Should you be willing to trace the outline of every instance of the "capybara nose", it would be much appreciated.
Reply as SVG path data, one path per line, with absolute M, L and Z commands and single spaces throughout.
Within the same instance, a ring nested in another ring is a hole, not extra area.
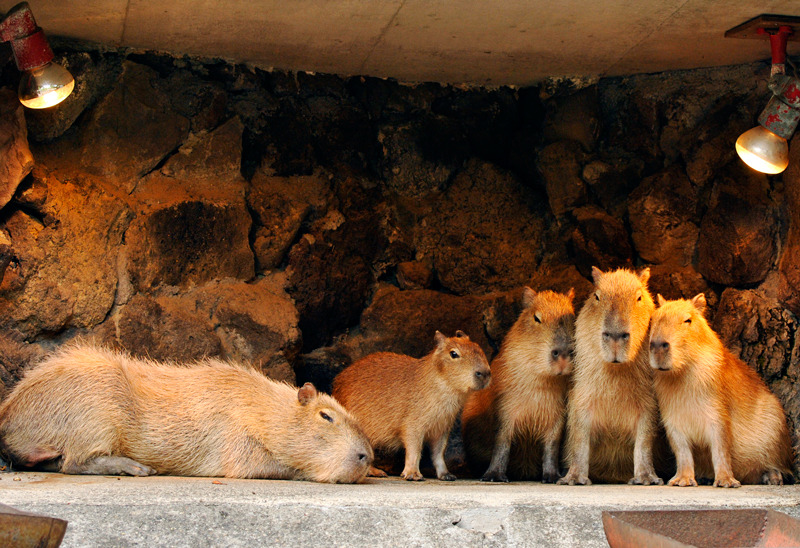
M 602 335 L 605 341 L 623 342 L 628 341 L 629 337 L 630 337 L 630 333 L 626 332 L 613 332 L 605 331 Z
M 659 342 L 653 341 L 650 343 L 650 347 L 651 351 L 656 351 L 660 350 L 662 351 L 666 351 L 670 348 L 670 344 L 667 342 Z

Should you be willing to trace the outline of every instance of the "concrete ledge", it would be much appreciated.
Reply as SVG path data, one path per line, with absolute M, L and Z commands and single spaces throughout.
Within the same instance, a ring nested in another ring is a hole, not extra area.
M 332 485 L 301 482 L 207 478 L 149 477 L 145 478 L 73 476 L 39 473 L 0 473 L 0 501 L 16 508 L 69 520 L 63 547 L 151 547 L 284 546 L 401 547 L 607 546 L 600 517 L 601 510 L 732 508 L 755 507 L 777 509 L 800 519 L 800 486 L 746 486 L 739 489 L 653 487 L 601 485 L 586 487 L 553 486 L 536 483 L 488 484 L 463 479 L 452 483 L 431 480 L 415 484 L 394 478 L 373 480 L 361 485 Z

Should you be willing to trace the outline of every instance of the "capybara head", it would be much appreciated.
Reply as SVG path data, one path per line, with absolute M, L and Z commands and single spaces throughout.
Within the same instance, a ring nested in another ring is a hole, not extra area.
M 487 387 L 491 380 L 490 368 L 487 358 L 479 345 L 471 341 L 465 333 L 459 330 L 454 337 L 448 338 L 437 330 L 435 334 L 436 347 L 434 351 L 434 361 L 449 385 L 459 392 L 468 392 L 472 390 L 480 390 Z
M 535 353 L 529 358 L 520 360 L 539 367 L 543 364 L 552 375 L 566 375 L 571 373 L 574 353 L 575 314 L 573 305 L 574 291 L 572 288 L 566 295 L 548 290 L 537 292 L 525 286 L 522 298 L 523 310 L 513 329 L 514 335 L 513 352 Z
M 668 301 L 658 294 L 659 306 L 653 314 L 651 321 L 649 356 L 651 367 L 657 370 L 678 372 L 686 363 L 692 348 L 697 346 L 698 342 L 706 338 L 708 329 L 706 321 L 703 315 L 706 307 L 706 299 L 702 293 L 689 300 L 681 300 Z
M 603 360 L 608 363 L 625 363 L 634 359 L 645 341 L 654 304 L 646 285 L 649 278 L 649 269 L 645 268 L 638 274 L 626 269 L 619 269 L 609 272 L 603 272 L 593 266 L 592 273 L 595 287 L 595 291 L 586 301 L 579 320 L 587 322 L 589 336 L 593 338 L 592 346 L 598 343 Z
M 321 482 L 338 483 L 356 483 L 365 477 L 374 459 L 373 450 L 368 439 L 355 419 L 331 396 L 318 392 L 310 382 L 298 389 L 297 422 L 294 428 L 300 438 L 297 449 L 297 457 L 299 461 L 296 467 L 306 472 L 310 479 Z

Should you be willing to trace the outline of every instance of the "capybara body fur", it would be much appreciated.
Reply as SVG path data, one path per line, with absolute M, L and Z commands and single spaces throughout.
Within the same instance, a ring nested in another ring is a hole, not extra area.
M 662 484 L 653 467 L 653 444 L 657 423 L 657 405 L 652 385 L 652 371 L 649 365 L 647 339 L 650 317 L 654 309 L 654 304 L 646 285 L 649 278 L 649 268 L 638 274 L 626 269 L 605 272 L 592 268 L 595 292 L 586 301 L 576 320 L 576 349 L 572 387 L 568 400 L 567 439 L 566 445 L 569 471 L 558 483 L 589 485 L 591 481 L 614 482 L 628 482 L 632 484 Z
M 359 421 L 375 449 L 393 452 L 405 449 L 405 464 L 401 476 L 408 480 L 423 480 L 419 467 L 423 444 L 427 442 L 438 479 L 455 480 L 445 465 L 444 456 L 449 433 L 470 392 L 483 389 L 490 383 L 490 368 L 483 351 L 462 332 L 457 332 L 455 337 L 448 338 L 437 331 L 435 337 L 435 347 L 431 353 L 419 359 L 395 353 L 381 352 L 368 355 L 346 368 L 334 379 L 333 394 Z
M 687 486 L 697 485 L 695 474 L 703 478 L 714 478 L 714 486 L 737 487 L 742 483 L 782 484 L 784 475 L 790 475 L 793 455 L 784 412 L 776 396 L 770 392 L 762 379 L 746 364 L 731 354 L 709 326 L 703 315 L 706 304 L 704 295 L 700 294 L 689 300 L 666 301 L 659 295 L 659 307 L 653 315 L 649 345 L 651 366 L 655 370 L 654 386 L 666 432 L 677 461 L 677 472 L 668 485 Z
M 526 286 L 522 296 L 523 311 L 503 340 L 500 351 L 491 364 L 493 382 L 487 389 L 470 394 L 462 414 L 462 427 L 467 460 L 471 469 L 481 474 L 484 481 L 508 481 L 508 477 L 526 480 L 537 479 L 552 483 L 559 478 L 559 453 L 566 413 L 566 393 L 574 349 L 574 325 L 573 290 L 566 295 L 549 291 L 536 292 Z
M 331 397 L 317 392 L 309 383 L 299 389 L 270 379 L 252 369 L 212 359 L 186 366 L 135 359 L 125 354 L 88 345 L 68 345 L 28 372 L 0 407 L 0 446 L 11 460 L 26 467 L 44 463 L 63 473 L 152 475 L 221 476 L 246 478 L 305 479 L 327 482 L 357 482 L 364 477 L 372 463 L 373 453 L 366 436 L 348 412 Z

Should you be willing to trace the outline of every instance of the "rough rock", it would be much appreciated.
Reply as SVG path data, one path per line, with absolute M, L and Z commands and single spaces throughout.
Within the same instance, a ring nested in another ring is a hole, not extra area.
M 4 227 L 10 239 L 13 256 L 0 284 L 0 314 L 4 326 L 13 325 L 29 340 L 43 333 L 56 333 L 68 327 L 90 327 L 103 321 L 112 306 L 117 282 L 116 264 L 119 247 L 132 214 L 124 200 L 114 194 L 114 190 L 89 177 L 81 176 L 60 179 L 36 167 L 34 174 L 33 197 L 21 199 L 31 207 L 15 211 L 5 220 Z
M 303 222 L 312 221 L 323 212 L 330 198 L 329 182 L 323 172 L 310 176 L 277 177 L 267 175 L 264 170 L 257 170 L 248 188 L 247 203 L 253 214 L 255 225 L 253 247 L 259 271 L 275 268 L 282 262 L 291 244 L 297 240 Z
M 596 86 L 589 86 L 569 95 L 550 98 L 545 103 L 546 112 L 543 130 L 543 136 L 546 141 L 553 142 L 565 140 L 579 142 L 585 151 L 590 151 L 594 150 L 599 132 L 598 97 Z
M 587 190 L 581 176 L 585 156 L 577 142 L 571 141 L 560 141 L 547 146 L 539 152 L 539 167 L 545 186 L 551 211 L 554 215 L 559 216 L 574 208 L 585 204 L 587 200 Z
M 733 183 L 719 187 L 716 199 L 712 200 L 712 205 L 701 221 L 697 247 L 697 270 L 709 281 L 730 286 L 739 286 L 763 281 L 776 259 L 779 211 L 769 200 L 763 191 L 741 188 L 743 181 L 739 179 Z
M 776 299 L 767 296 L 756 290 L 740 290 L 728 288 L 723 291 L 713 326 L 721 339 L 733 353 L 749 364 L 769 382 L 781 379 L 786 376 L 788 367 L 792 364 L 798 351 L 797 328 L 797 319 L 792 313 L 781 306 Z
M 632 265 L 632 251 L 629 241 L 629 236 L 622 222 L 593 205 L 572 210 L 577 224 L 570 237 L 571 244 L 575 257 L 575 262 L 578 269 L 584 276 L 590 277 L 592 265 L 604 270 Z
M 699 229 L 693 221 L 695 217 L 694 205 L 697 200 L 698 192 L 680 168 L 673 168 L 647 178 L 641 184 L 629 197 L 628 211 L 634 245 L 638 254 L 644 261 L 657 264 L 670 263 L 679 266 L 688 266 L 692 261 Z
M 144 291 L 163 285 L 186 286 L 226 277 L 248 280 L 254 276 L 254 258 L 249 243 L 251 220 L 245 204 L 244 192 L 245 182 L 239 171 L 241 155 L 241 123 L 236 117 L 210 133 L 203 132 L 189 139 L 178 152 L 158 171 L 152 173 L 139 182 L 132 196 L 137 200 L 137 216 L 126 235 L 131 281 L 137 290 Z
M 123 188 L 129 191 L 135 186 L 137 180 L 155 167 L 184 141 L 189 132 L 189 120 L 172 110 L 169 97 L 154 85 L 159 76 L 155 70 L 126 60 L 122 66 L 122 73 L 114 89 L 93 107 L 82 130 L 81 164 L 88 173 L 105 177 L 116 182 Z
M 649 291 L 654 298 L 658 293 L 668 300 L 681 299 L 690 299 L 700 293 L 704 293 L 707 304 L 705 315 L 709 321 L 713 320 L 718 301 L 718 295 L 708 284 L 706 280 L 691 266 L 678 266 L 674 264 L 650 265 L 650 278 L 648 282 Z
M 20 183 L 31 171 L 34 165 L 34 159 L 28 145 L 27 134 L 27 129 L 24 112 L 24 108 L 19 101 L 16 93 L 8 89 L 0 89 L 0 208 L 4 207 L 11 199 Z
M 488 163 L 473 161 L 458 175 L 445 193 L 427 201 L 431 212 L 413 226 L 417 250 L 417 259 L 432 258 L 435 272 L 441 285 L 457 294 L 481 293 L 510 289 L 524 284 L 538 265 L 543 228 L 542 204 L 536 203 L 512 175 Z
M 341 181 L 336 181 L 338 208 L 329 208 L 326 215 L 314 222 L 310 228 L 289 251 L 288 260 L 289 281 L 286 289 L 295 301 L 300 315 L 300 326 L 304 336 L 304 349 L 308 350 L 328 344 L 332 335 L 355 325 L 367 302 L 375 275 L 371 266 L 380 249 L 385 246 L 385 238 L 380 228 L 380 218 L 358 179 L 347 177 Z
M 8 331 L 0 335 L 0 402 L 4 399 L 7 392 L 11 390 L 27 369 L 36 364 L 45 352 L 37 345 L 24 342 L 22 335 L 15 331 Z
M 778 297 L 784 306 L 788 308 L 796 315 L 800 315 L 800 136 L 796 135 L 792 140 L 790 148 L 790 163 L 783 175 L 785 187 L 786 204 L 789 221 L 788 231 L 783 246 L 782 254 L 778 268 L 780 278 L 778 290 Z
M 432 266 L 429 261 L 406 261 L 397 265 L 397 281 L 401 289 L 425 289 L 430 287 L 434 277 Z

